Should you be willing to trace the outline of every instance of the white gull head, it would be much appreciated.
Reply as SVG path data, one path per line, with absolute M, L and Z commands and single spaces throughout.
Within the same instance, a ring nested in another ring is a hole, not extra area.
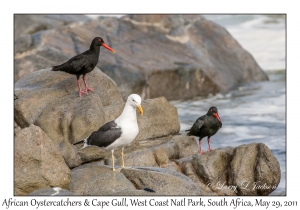
M 129 94 L 126 104 L 127 104 L 133 107 L 134 108 L 138 108 L 138 109 L 141 115 L 142 113 L 143 115 L 143 111 L 141 106 L 141 102 L 142 100 L 140 96 L 136 94 L 131 94 L 130 96 Z

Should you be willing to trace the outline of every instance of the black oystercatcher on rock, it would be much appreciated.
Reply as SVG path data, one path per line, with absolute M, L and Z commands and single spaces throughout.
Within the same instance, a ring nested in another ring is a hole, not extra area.
M 222 127 L 222 123 L 220 118 L 218 114 L 218 111 L 216 107 L 212 106 L 213 107 L 210 107 L 206 115 L 204 115 L 198 118 L 191 128 L 191 129 L 185 131 L 188 131 L 187 135 L 191 136 L 198 136 L 199 138 L 200 152 L 198 153 L 203 154 L 202 147 L 202 138 L 206 137 L 207 135 L 208 139 L 208 147 L 209 145 L 208 151 L 211 151 L 212 149 L 210 146 L 210 137 L 217 133 L 218 129 Z
M 83 148 L 88 146 L 93 145 L 100 147 L 105 147 L 106 150 L 111 150 L 112 154 L 113 167 L 113 171 L 115 171 L 114 164 L 114 150 L 121 148 L 122 164 L 122 168 L 124 168 L 124 162 L 123 151 L 124 147 L 132 142 L 138 134 L 139 132 L 136 115 L 136 108 L 138 108 L 141 114 L 143 114 L 143 110 L 141 106 L 141 97 L 136 94 L 131 94 L 128 98 L 122 113 L 118 118 L 112 121 L 108 122 L 102 126 L 96 131 L 95 131 L 89 136 L 85 139 L 74 144 L 74 145 L 84 143 Z
M 100 46 L 102 46 L 112 52 L 116 52 L 114 50 L 104 43 L 103 39 L 100 37 L 95 37 L 92 42 L 90 46 L 90 49 L 80 54 L 75 56 L 66 62 L 60 65 L 54 66 L 52 67 L 52 71 L 63 71 L 77 76 L 77 82 L 78 86 L 79 96 L 86 93 L 87 95 L 88 91 L 90 91 L 94 92 L 94 89 L 89 87 L 88 86 L 86 82 L 85 75 L 86 74 L 90 72 L 94 69 L 98 62 L 100 51 Z M 80 80 L 80 75 L 83 75 L 83 79 L 85 86 L 85 90 L 81 90 L 80 83 L 79 78 Z

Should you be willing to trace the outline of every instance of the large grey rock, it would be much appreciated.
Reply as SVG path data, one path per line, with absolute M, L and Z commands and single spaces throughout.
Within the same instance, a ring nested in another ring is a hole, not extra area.
M 25 76 L 15 84 L 15 94 L 18 98 L 14 102 L 14 115 L 16 123 L 23 128 L 33 124 L 38 125 L 50 137 L 60 150 L 69 167 L 74 167 L 82 163 L 82 161 L 72 144 L 85 138 L 105 123 L 118 117 L 123 109 L 124 103 L 115 83 L 97 68 L 91 72 L 87 78 L 90 87 L 94 87 L 95 91 L 79 98 L 75 76 L 62 72 L 54 72 L 49 69 L 40 70 Z
M 280 167 L 279 163 L 268 147 L 262 143 L 253 143 L 248 145 L 242 145 L 236 148 L 235 148 L 233 157 L 230 166 L 231 170 L 230 170 L 228 183 L 234 185 L 238 186 L 238 195 L 268 195 L 275 190 L 278 185 L 280 181 L 281 175 Z
M 217 192 L 221 195 L 236 195 L 237 191 L 233 188 L 227 184 L 228 174 L 230 171 L 230 164 L 233 153 L 233 148 L 226 148 L 214 150 L 203 155 L 198 156 L 194 156 L 192 163 L 198 176 L 203 180 L 204 184 L 210 188 L 213 192 Z
M 280 181 L 280 166 L 277 160 L 268 147 L 261 143 L 254 143 L 250 144 L 242 145 L 235 148 L 229 148 L 217 149 L 199 156 L 198 155 L 194 156 L 191 162 L 195 172 L 202 182 L 214 192 L 220 195 L 268 195 L 277 188 Z
M 159 97 L 161 98 L 150 99 L 142 101 L 142 106 L 144 111 L 144 115 L 138 118 L 138 124 L 140 132 L 136 138 L 136 141 L 147 139 L 151 139 L 179 133 L 180 129 L 180 124 L 178 118 L 178 113 L 176 107 L 170 104 L 164 97 Z
M 117 83 L 124 99 L 132 92 L 139 94 L 144 98 L 154 98 L 163 96 L 168 100 L 187 98 L 206 95 L 222 91 L 227 91 L 241 83 L 256 81 L 267 80 L 268 78 L 250 54 L 242 48 L 236 40 L 222 27 L 197 15 L 129 15 L 119 19 L 114 17 L 104 17 L 89 21 L 78 23 L 74 23 L 70 26 L 63 26 L 58 29 L 39 32 L 32 34 L 30 50 L 26 51 L 15 56 L 15 81 L 27 73 L 62 63 L 77 54 L 87 50 L 92 39 L 97 35 L 101 36 L 108 44 L 116 50 L 116 54 L 109 53 L 102 48 L 98 66 Z
M 46 134 L 38 127 L 32 124 L 30 127 L 23 129 L 17 133 L 14 139 L 14 195 L 26 195 L 40 188 L 43 188 L 55 186 L 68 189 L 71 178 L 70 170 L 67 166 L 58 148 Z
M 103 73 L 97 67 L 86 77 L 90 86 L 95 88 L 95 92 L 80 96 L 79 98 L 75 76 L 64 72 L 54 72 L 49 69 L 45 69 L 26 75 L 15 84 L 15 88 L 14 113 L 16 132 L 18 131 L 18 126 L 24 128 L 32 124 L 38 125 L 55 143 L 60 150 L 68 166 L 72 168 L 84 163 L 103 158 L 106 152 L 95 148 L 91 148 L 80 150 L 72 144 L 86 138 L 94 131 L 107 122 L 116 119 L 121 113 L 125 104 L 115 83 L 108 76 Z M 144 110 L 144 115 L 137 114 L 140 132 L 135 141 L 137 143 L 142 140 L 160 137 L 178 133 L 180 129 L 180 125 L 178 119 L 177 109 L 172 105 L 163 97 L 155 99 L 150 99 L 142 101 L 142 106 Z

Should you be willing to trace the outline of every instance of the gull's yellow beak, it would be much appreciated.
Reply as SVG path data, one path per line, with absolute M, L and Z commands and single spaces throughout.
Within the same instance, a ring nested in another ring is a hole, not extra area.
M 143 114 L 143 110 L 141 106 L 142 105 L 138 105 L 137 107 L 139 110 L 140 114 L 144 115 Z

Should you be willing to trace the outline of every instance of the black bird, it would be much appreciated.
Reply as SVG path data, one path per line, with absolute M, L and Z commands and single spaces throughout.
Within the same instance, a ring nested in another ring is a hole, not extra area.
M 187 135 L 192 136 L 198 136 L 199 138 L 200 152 L 198 153 L 203 154 L 202 147 L 202 138 L 203 138 L 207 136 L 208 143 L 208 147 L 209 145 L 208 151 L 211 151 L 212 149 L 210 146 L 210 137 L 217 133 L 218 129 L 222 127 L 222 123 L 220 118 L 218 114 L 218 111 L 216 107 L 212 106 L 213 107 L 210 107 L 206 115 L 204 115 L 198 118 L 191 128 L 192 129 L 186 130 L 188 132 Z
M 136 94 L 131 94 L 128 98 L 122 113 L 118 118 L 112 121 L 108 122 L 102 126 L 96 131 L 95 131 L 89 136 L 85 139 L 81 141 L 74 143 L 74 145 L 84 143 L 83 148 L 87 147 L 92 145 L 100 147 L 105 147 L 103 148 L 112 152 L 113 171 L 115 171 L 114 164 L 114 149 L 121 149 L 122 164 L 122 168 L 124 168 L 124 155 L 123 153 L 124 147 L 131 143 L 139 133 L 139 130 L 137 122 L 136 112 L 136 108 L 139 110 L 140 114 L 143 114 L 143 110 L 141 106 L 141 97 Z
M 100 37 L 95 37 L 92 42 L 90 46 L 90 49 L 80 54 L 75 56 L 66 62 L 60 65 L 54 66 L 52 67 L 52 71 L 63 71 L 77 76 L 77 80 L 79 95 L 86 94 L 90 91 L 94 92 L 94 89 L 89 87 L 88 86 L 86 82 L 85 75 L 86 74 L 90 72 L 94 69 L 98 62 L 100 51 L 100 46 L 102 46 L 112 52 L 116 52 L 114 50 L 104 43 L 103 39 Z M 83 79 L 85 86 L 85 90 L 81 90 L 80 84 L 80 80 L 79 80 L 81 75 L 83 75 Z

